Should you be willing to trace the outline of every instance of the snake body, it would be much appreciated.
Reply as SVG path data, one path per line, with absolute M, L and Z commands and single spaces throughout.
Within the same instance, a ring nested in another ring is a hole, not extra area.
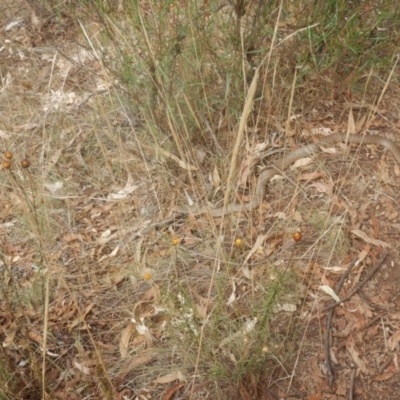
M 321 147 L 332 145 L 339 143 L 372 144 L 383 146 L 391 152 L 400 166 L 400 148 L 396 143 L 391 140 L 381 136 L 369 135 L 350 135 L 337 133 L 326 137 L 318 142 L 312 143 L 291 152 L 277 162 L 270 168 L 263 171 L 260 175 L 257 181 L 255 193 L 251 201 L 244 204 L 230 204 L 224 209 L 223 207 L 214 209 L 206 206 L 200 207 L 194 207 L 176 206 L 173 210 L 180 213 L 203 214 L 208 213 L 213 216 L 222 216 L 225 214 L 237 212 L 244 210 L 250 211 L 256 209 L 262 203 L 265 193 L 267 184 L 273 176 L 279 174 L 279 171 L 283 171 L 296 161 L 302 158 L 314 155 L 321 151 Z

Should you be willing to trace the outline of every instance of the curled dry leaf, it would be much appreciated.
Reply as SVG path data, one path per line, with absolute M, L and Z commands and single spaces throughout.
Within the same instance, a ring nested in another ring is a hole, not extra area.
M 330 197 L 334 196 L 333 195 L 333 183 L 331 182 L 325 183 L 319 182 L 315 182 L 313 183 L 309 186 L 313 188 L 319 193 L 325 193 Z
M 124 188 L 120 190 L 116 193 L 111 193 L 107 196 L 107 200 L 119 200 L 127 198 L 128 196 L 138 189 L 141 185 L 138 185 L 126 184 Z
M 162 152 L 166 157 L 171 159 L 177 163 L 180 167 L 186 170 L 190 170 L 194 171 L 198 170 L 198 168 L 183 161 L 173 154 L 167 151 L 162 149 Z
M 371 378 L 374 381 L 385 381 L 390 379 L 395 373 L 394 371 L 389 371 Z
M 333 290 L 332 288 L 326 285 L 321 285 L 319 288 L 325 293 L 332 297 L 336 302 L 340 302 L 340 298 L 337 295 Z
M 260 235 L 258 236 L 254 245 L 247 255 L 245 259 L 244 264 L 252 257 L 252 255 L 256 253 L 262 245 L 267 237 L 269 235 L 265 234 L 267 235 Z
M 135 328 L 136 324 L 132 322 L 128 322 L 130 323 L 123 329 L 121 333 L 121 337 L 119 345 L 120 354 L 121 358 L 127 357 L 128 353 L 129 344 L 131 337 L 135 331 Z
M 367 234 L 360 230 L 352 230 L 351 233 L 365 241 L 367 243 L 372 244 L 376 246 L 380 246 L 384 248 L 391 248 L 391 246 L 387 243 L 383 241 L 369 237 Z
M 354 344 L 353 342 L 349 342 L 346 347 L 348 352 L 352 358 L 354 362 L 360 369 L 363 373 L 366 373 L 367 371 L 366 363 L 360 358 L 359 352 L 355 349 Z
M 56 181 L 58 182 L 50 183 L 45 183 L 44 186 L 51 194 L 52 196 L 56 195 L 54 194 L 63 187 L 63 183 L 60 181 Z
M 187 380 L 186 376 L 180 371 L 178 370 L 175 371 L 157 378 L 154 382 L 154 383 L 159 384 L 164 384 L 172 382 L 176 380 L 178 380 L 181 382 L 186 382 Z
M 324 147 L 322 146 L 320 147 L 322 152 L 326 154 L 332 155 L 336 155 L 337 153 L 337 149 L 334 147 Z
M 4 139 L 8 139 L 10 137 L 9 133 L 3 130 L 0 130 L 0 138 Z
M 318 179 L 325 176 L 326 175 L 322 172 L 317 172 L 318 171 L 309 173 L 301 174 L 298 179 L 302 181 L 309 181 Z
M 30 339 L 36 342 L 37 343 L 43 343 L 43 338 L 40 333 L 33 331 L 29 331 L 28 335 Z
M 398 346 L 400 342 L 400 330 L 397 330 L 388 340 L 388 346 L 390 350 L 394 350 L 399 347 Z
M 74 360 L 73 364 L 74 366 L 75 367 L 86 375 L 91 375 L 92 372 L 91 369 L 86 366 L 82 363 L 80 363 Z
M 233 279 L 232 282 L 232 292 L 227 302 L 226 301 L 226 305 L 230 305 L 235 301 L 236 297 L 236 285 Z
M 5 338 L 2 344 L 3 348 L 4 348 L 8 347 L 12 345 L 17 331 L 17 329 L 12 329 L 14 330 L 9 329 L 8 333 Z
M 273 307 L 273 311 L 274 313 L 285 312 L 294 312 L 297 310 L 297 306 L 294 304 L 288 303 L 284 303 L 282 304 L 278 303 Z
M 306 157 L 304 158 L 298 159 L 290 168 L 291 172 L 292 171 L 302 166 L 305 166 L 311 164 L 313 161 L 314 160 L 310 157 Z
M 186 385 L 183 383 L 179 383 L 172 387 L 167 390 L 163 395 L 161 400 L 168 400 L 172 399 L 172 398 L 178 390 L 179 390 Z
M 214 189 L 219 187 L 221 183 L 221 179 L 217 168 L 215 166 L 213 172 L 212 177 L 212 181 Z

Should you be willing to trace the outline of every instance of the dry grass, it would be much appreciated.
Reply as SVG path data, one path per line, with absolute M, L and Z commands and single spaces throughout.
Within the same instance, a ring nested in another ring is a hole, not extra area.
M 301 16 L 280 3 L 264 9 L 256 2 L 249 2 L 245 14 L 240 6 L 205 4 L 202 8 L 177 2 L 120 2 L 116 5 L 91 2 L 66 7 L 50 2 L 21 2 L 18 8 L 12 1 L 0 6 L 0 80 L 0 139 L 2 150 L 12 152 L 10 169 L 4 162 L 0 177 L 2 207 L 0 212 L 1 314 L 0 398 L 31 399 L 45 398 L 70 399 L 270 398 L 275 392 L 282 396 L 290 392 L 298 363 L 306 359 L 308 326 L 327 303 L 317 286 L 332 283 L 336 279 L 326 275 L 326 268 L 342 266 L 347 255 L 361 252 L 361 247 L 348 232 L 361 224 L 366 201 L 356 205 L 351 199 L 372 199 L 378 191 L 385 193 L 386 209 L 394 206 L 388 199 L 396 195 L 387 183 L 387 163 L 381 160 L 377 180 L 371 181 L 353 155 L 323 155 L 299 177 L 295 174 L 271 184 L 262 212 L 213 218 L 175 215 L 170 207 L 181 202 L 220 206 L 249 199 L 252 193 L 236 194 L 246 179 L 250 189 L 256 185 L 251 164 L 264 149 L 276 149 L 296 139 L 312 140 L 314 129 L 359 130 L 380 125 L 382 112 L 372 113 L 366 102 L 387 110 L 392 90 L 384 62 L 371 69 L 360 55 L 354 57 L 365 69 L 336 64 L 340 46 L 330 36 L 325 38 L 326 51 L 317 64 L 313 39 L 323 37 L 322 23 L 306 17 L 309 4 L 301 1 Z M 357 106 L 345 110 L 343 100 L 351 89 Z M 396 26 L 390 7 L 386 7 L 386 24 Z M 346 38 L 355 37 L 348 26 L 341 31 Z M 292 240 L 293 233 L 302 231 L 303 241 Z M 23 169 L 21 161 L 28 158 L 31 167 Z M 362 35 L 356 39 L 361 50 L 365 39 Z M 321 347 L 321 331 L 314 340 Z

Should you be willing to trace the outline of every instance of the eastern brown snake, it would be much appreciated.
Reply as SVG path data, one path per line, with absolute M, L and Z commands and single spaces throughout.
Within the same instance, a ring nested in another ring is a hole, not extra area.
M 254 195 L 250 202 L 242 204 L 231 204 L 225 208 L 210 208 L 209 206 L 197 207 L 177 206 L 173 208 L 173 211 L 186 214 L 203 214 L 208 213 L 213 216 L 222 216 L 229 213 L 239 212 L 243 210 L 251 211 L 258 207 L 262 202 L 265 194 L 267 184 L 272 177 L 287 169 L 292 164 L 299 159 L 314 155 L 321 151 L 321 147 L 327 146 L 339 143 L 373 144 L 380 145 L 391 151 L 391 152 L 400 166 L 400 148 L 396 143 L 391 140 L 381 136 L 369 135 L 355 135 L 338 133 L 326 137 L 318 142 L 307 145 L 289 153 L 271 167 L 263 171 L 258 178 Z

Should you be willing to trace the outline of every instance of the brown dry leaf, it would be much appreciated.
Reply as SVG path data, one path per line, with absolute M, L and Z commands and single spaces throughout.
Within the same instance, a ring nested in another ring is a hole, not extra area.
M 36 342 L 37 343 L 42 344 L 43 342 L 43 338 L 41 334 L 35 331 L 29 331 L 28 335 L 30 339 Z
M 318 179 L 325 176 L 326 175 L 322 172 L 317 172 L 318 171 L 309 173 L 301 174 L 298 179 L 300 180 L 309 181 Z
M 159 352 L 153 348 L 149 348 L 141 353 L 141 354 L 136 355 L 131 359 L 130 357 L 126 359 L 131 361 L 123 368 L 121 368 L 122 374 L 118 377 L 121 379 L 130 371 L 140 366 L 147 364 L 152 361 L 152 360 L 158 356 Z
M 356 124 L 356 131 L 357 133 L 361 131 L 364 126 L 367 119 L 367 116 L 369 116 L 369 113 L 364 113 L 358 120 Z
M 31 130 L 40 127 L 40 125 L 36 123 L 26 123 L 26 124 L 15 126 L 14 127 L 15 130 L 18 131 L 22 131 Z
M 380 225 L 378 218 L 374 215 L 376 214 L 372 214 L 371 217 L 371 221 L 373 229 L 373 234 L 374 238 L 375 238 L 379 237 Z
M 0 129 L 0 138 L 4 139 L 8 139 L 10 136 L 10 134 L 9 133 L 5 131 Z
M 97 262 L 99 263 L 104 260 L 110 258 L 115 257 L 119 250 L 119 245 L 115 247 L 110 254 L 105 254 L 101 257 L 99 259 Z
M 259 235 L 256 240 L 255 244 L 254 245 L 247 255 L 244 261 L 245 264 L 249 259 L 250 259 L 252 255 L 259 251 L 259 250 L 262 246 L 263 242 L 264 242 L 268 235 Z
M 329 183 L 316 182 L 311 184 L 310 187 L 315 188 L 318 193 L 326 193 L 331 199 L 333 196 L 333 183 L 330 181 L 327 182 Z
M 74 359 L 73 364 L 75 367 L 86 375 L 91 375 L 92 373 L 91 369 L 87 367 L 87 366 L 82 363 L 80 363 L 75 360 Z
M 154 300 L 155 303 L 158 303 L 158 301 L 160 298 L 160 293 L 158 285 L 153 285 L 145 294 L 143 298 L 143 301 L 147 301 Z
M 312 394 L 308 396 L 307 395 L 307 400 L 322 400 L 323 398 L 323 393 L 315 393 L 317 394 Z
M 347 380 L 345 380 L 339 379 L 335 393 L 338 396 L 337 399 L 344 399 L 347 397 L 346 395 L 348 391 L 347 382 Z
M 378 324 L 373 326 L 368 329 L 366 334 L 364 336 L 364 341 L 367 342 L 371 340 L 372 339 L 377 336 L 380 330 L 380 326 Z
M 372 312 L 370 305 L 364 301 L 359 298 L 355 297 L 356 300 L 357 298 L 357 304 L 359 312 L 362 312 L 360 313 L 368 318 L 372 318 L 373 315 Z
M 399 177 L 400 175 L 400 167 L 397 162 L 396 164 L 395 162 L 394 167 L 394 173 L 396 177 Z M 0 138 L 1 136 L 1 130 L 0 132 Z
M 14 339 L 17 331 L 17 327 L 13 324 L 14 325 L 11 330 L 10 327 L 7 330 L 7 334 L 2 344 L 3 348 L 5 348 L 13 344 Z
M 221 183 L 221 179 L 217 168 L 215 166 L 213 172 L 212 177 L 212 181 L 214 189 L 219 187 Z
M 392 333 L 394 334 L 388 339 L 388 346 L 390 350 L 395 350 L 395 349 L 398 345 L 400 341 L 400 330 L 395 331 L 397 332 Z
M 305 166 L 310 164 L 313 163 L 313 159 L 310 157 L 306 157 L 304 158 L 298 159 L 290 168 L 291 172 L 292 171 L 302 166 Z
M 346 348 L 348 352 L 352 358 L 354 362 L 364 374 L 365 372 L 366 374 L 367 370 L 366 363 L 360 358 L 359 353 L 355 348 L 353 342 L 347 342 L 346 344 Z
M 114 272 L 116 273 L 109 274 L 106 278 L 106 282 L 114 286 L 118 285 L 121 282 L 131 274 L 131 271 L 127 269 L 118 269 Z
M 122 330 L 121 335 L 121 337 L 119 345 L 120 354 L 122 358 L 126 357 L 128 353 L 129 344 L 131 337 L 135 331 L 136 324 L 132 322 L 131 322 Z
M 175 393 L 183 387 L 186 385 L 183 383 L 179 383 L 181 384 L 178 384 L 169 389 L 163 394 L 162 399 L 163 400 L 170 400 Z
M 385 214 L 384 214 L 386 218 L 392 221 L 397 218 L 398 214 L 398 206 L 393 204 L 393 203 L 390 199 L 386 198 L 382 198 L 381 200 L 381 204 Z
M 267 245 L 263 250 L 262 248 L 262 254 L 264 257 L 268 257 L 269 256 L 277 250 L 279 244 L 281 244 L 284 239 L 283 235 L 279 237 L 277 237 L 270 240 L 268 240 Z
M 181 382 L 186 382 L 187 380 L 186 376 L 180 371 L 178 370 L 175 371 L 170 373 L 163 376 L 157 378 L 154 382 L 154 383 L 159 384 L 164 384 L 172 382 L 176 380 L 178 380 Z
M 72 329 L 80 323 L 83 323 L 88 313 L 90 312 L 94 305 L 94 303 L 91 303 L 86 307 L 84 312 L 83 314 L 78 316 L 71 324 L 69 328 L 70 330 Z
M 106 244 L 112 240 L 114 240 L 117 236 L 118 238 L 118 233 L 116 232 L 108 236 L 107 235 L 109 232 L 109 230 L 106 231 L 102 233 L 101 237 L 97 238 L 96 241 L 97 244 L 102 245 Z
M 350 134 L 355 134 L 356 132 L 356 127 L 354 119 L 352 107 L 350 107 L 349 112 L 348 122 L 347 129 L 347 133 Z
M 64 234 L 61 240 L 62 242 L 67 243 L 77 240 L 79 240 L 81 239 L 81 235 L 80 234 L 76 234 L 68 232 L 69 233 Z
M 372 244 L 376 246 L 381 246 L 384 248 L 391 248 L 391 246 L 387 243 L 383 241 L 369 237 L 367 234 L 360 230 L 356 229 L 354 230 L 352 230 L 351 233 L 365 241 L 367 243 Z
M 242 164 L 240 167 L 238 175 L 239 176 L 238 181 L 238 185 L 241 187 L 245 187 L 246 184 L 248 179 L 251 174 L 251 170 L 250 165 L 251 167 L 251 161 L 250 159 L 246 159 Z
M 374 381 L 385 381 L 391 378 L 395 373 L 396 372 L 390 371 L 376 376 L 371 379 Z
M 356 264 L 357 265 L 365 259 L 369 253 L 370 249 L 370 246 L 366 246 L 366 248 L 360 252 L 358 256 L 357 255 L 358 259 L 358 260 Z
M 46 175 L 51 171 L 52 171 L 54 166 L 58 161 L 64 149 L 58 149 L 54 151 L 54 153 L 47 164 L 45 168 L 45 175 Z
M 200 317 L 200 318 L 205 319 L 207 315 L 207 307 L 206 305 L 196 304 L 195 303 L 195 307 L 197 312 Z
M 376 169 L 377 179 L 378 177 L 379 181 L 386 183 L 390 183 L 391 179 L 389 168 L 389 166 L 383 158 L 377 162 Z
M 321 151 L 326 154 L 332 155 L 336 155 L 338 153 L 337 148 L 333 147 L 328 147 L 320 146 Z

